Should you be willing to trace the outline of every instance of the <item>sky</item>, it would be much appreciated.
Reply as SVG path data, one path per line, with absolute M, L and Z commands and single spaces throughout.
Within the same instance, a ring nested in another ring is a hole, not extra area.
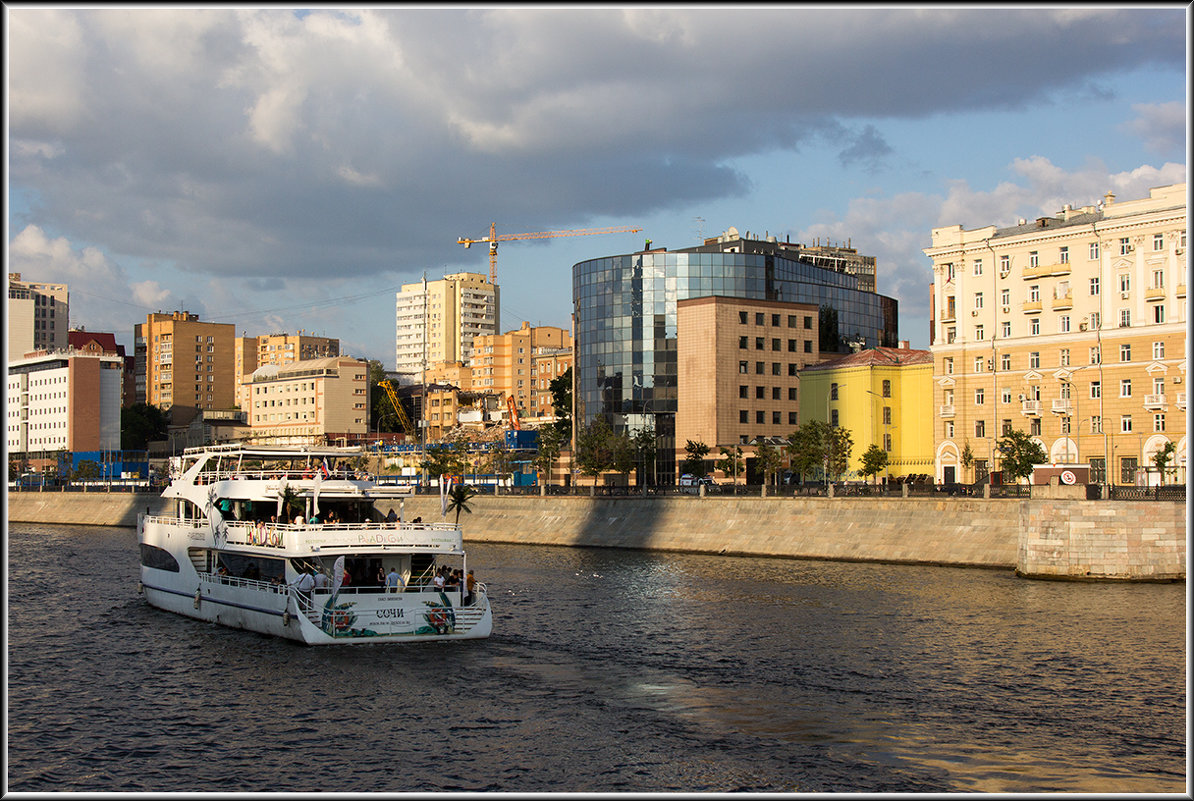
M 68 283 L 71 326 L 114 333 L 131 354 L 133 326 L 152 312 L 190 311 L 206 321 L 235 323 L 238 335 L 304 332 L 341 339 L 341 353 L 394 365 L 394 295 L 405 284 L 462 271 L 489 273 L 487 247 L 464 248 L 457 239 L 534 232 L 634 226 L 642 231 L 505 242 L 497 250 L 502 332 L 532 323 L 570 328 L 572 264 L 651 247 L 685 248 L 731 228 L 813 244 L 847 244 L 877 259 L 878 291 L 900 301 L 899 337 L 927 348 L 931 262 L 924 254 L 933 226 L 1001 226 L 1100 201 L 1108 190 L 1124 201 L 1186 179 L 1188 12 L 1184 5 L 1082 6 L 468 6 L 71 8 L 11 3 L 7 6 L 7 263 L 26 280 Z

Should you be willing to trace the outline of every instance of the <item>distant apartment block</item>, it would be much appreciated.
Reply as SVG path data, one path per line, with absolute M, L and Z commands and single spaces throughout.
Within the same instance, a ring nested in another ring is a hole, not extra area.
M 236 337 L 234 351 L 235 364 L 234 377 L 237 388 L 238 406 L 248 412 L 248 396 L 245 381 L 258 367 L 266 364 L 285 365 L 299 361 L 340 356 L 340 344 L 339 339 L 313 336 L 300 330 L 297 334 L 278 333 L 253 337 Z
M 138 393 L 144 391 L 145 402 L 165 410 L 177 405 L 206 410 L 228 410 L 237 408 L 234 369 L 235 325 L 200 321 L 197 315 L 182 311 L 170 313 L 151 313 L 145 323 L 134 327 L 136 384 Z
M 502 334 L 479 336 L 474 339 L 471 359 L 472 385 L 475 390 L 497 393 L 506 398 L 513 398 L 521 417 L 538 417 L 544 410 L 539 370 L 557 375 L 564 364 L 569 363 L 572 345 L 570 333 L 562 328 L 547 326 L 533 327 L 525 320 L 519 329 Z M 547 404 L 550 408 L 550 392 Z
M 44 467 L 54 463 L 53 455 L 60 451 L 96 451 L 120 449 L 121 384 L 124 359 L 117 355 L 64 351 L 42 352 L 9 362 L 7 377 L 7 410 L 6 443 L 9 454 L 23 454 L 32 461 L 40 457 Z
M 134 358 L 126 354 L 124 346 L 117 343 L 114 334 L 109 332 L 91 332 L 81 329 L 72 329 L 68 330 L 68 350 L 93 355 L 114 355 L 120 357 L 124 366 L 122 370 L 122 382 L 121 403 L 122 407 L 132 406 L 136 401 L 134 373 Z
M 1165 482 L 1186 480 L 1187 186 L 1180 184 L 1151 189 L 1148 197 L 1120 202 L 1109 192 L 1098 206 L 1064 207 L 1059 213 L 1001 228 L 991 225 L 968 230 L 956 225 L 932 229 L 932 246 L 923 251 L 933 262 L 930 339 L 934 362 L 935 472 L 942 481 L 969 481 L 1001 466 L 997 440 L 1013 429 L 1027 433 L 1041 445 L 1051 462 L 1087 464 L 1093 482 L 1127 484 L 1159 481 L 1153 458 L 1171 443 L 1176 447 Z M 972 468 L 962 463 L 968 447 L 974 459 Z
M 69 295 L 67 285 L 54 283 L 30 282 L 23 281 L 20 273 L 9 273 L 8 302 L 7 310 L 9 342 L 8 357 L 10 361 L 22 358 L 27 352 L 63 350 L 68 347 L 69 313 Z
M 431 364 L 454 361 L 466 362 L 471 357 L 474 337 L 497 333 L 499 324 L 499 288 L 481 274 L 463 272 L 444 276 L 441 280 L 405 284 L 396 297 L 395 369 L 403 383 L 416 383 L 422 380 L 420 374 Z
M 261 444 L 319 444 L 333 440 L 337 436 L 358 436 L 367 433 L 369 422 L 368 362 L 341 356 L 298 361 L 284 365 L 266 364 L 257 368 L 245 381 L 249 399 L 247 414 L 253 440 Z

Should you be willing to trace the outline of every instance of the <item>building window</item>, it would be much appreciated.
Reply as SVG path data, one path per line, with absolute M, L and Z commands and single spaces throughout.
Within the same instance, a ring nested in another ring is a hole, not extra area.
M 773 352 L 781 350 L 781 340 L 777 338 L 772 338 L 771 342 L 772 346 L 771 348 Z
M 765 324 L 764 321 L 764 313 L 755 313 L 755 325 L 761 326 Z
M 745 399 L 748 398 L 748 387 L 745 385 L 739 385 L 739 398 Z
M 774 312 L 771 316 L 771 322 L 772 326 L 778 327 L 780 324 L 780 315 Z
M 1120 478 L 1122 484 L 1134 484 L 1136 479 L 1137 465 L 1137 457 L 1121 457 L 1121 473 Z
M 1121 433 L 1131 433 L 1132 429 L 1132 420 L 1131 415 L 1121 416 Z
M 1097 399 L 1101 398 L 1101 381 L 1092 381 L 1090 387 L 1090 399 Z
M 1089 282 L 1090 286 L 1089 294 L 1092 296 L 1098 296 L 1100 293 L 1100 277 L 1092 277 Z
M 788 352 L 797 352 L 797 340 L 793 339 L 787 339 L 788 347 Z
M 1156 413 L 1154 416 L 1154 424 L 1153 428 L 1154 432 L 1165 432 L 1165 413 Z
M 948 375 L 952 375 L 954 371 L 953 358 L 951 357 L 945 357 L 943 361 L 944 365 L 944 374 Z
M 976 438 L 985 438 L 985 420 L 976 420 L 974 428 Z
M 1089 349 L 1089 363 L 1093 365 L 1101 362 L 1100 346 L 1094 346 Z
M 1006 275 L 1010 270 L 1010 257 L 1006 255 L 999 256 L 1000 272 Z
M 1002 354 L 1000 357 L 1001 366 L 1001 370 L 1006 371 L 1011 369 L 1011 358 L 1010 354 Z
M 765 412 L 762 410 L 756 410 L 756 424 L 765 424 Z
M 975 405 L 985 405 L 985 390 L 982 388 L 976 388 L 974 391 L 974 399 Z
M 748 324 L 748 313 L 745 311 L 739 311 L 739 320 L 740 324 Z
M 1090 326 L 1093 331 L 1101 328 L 1101 312 L 1092 312 L 1089 316 Z
M 831 383 L 830 388 L 830 400 L 838 400 L 838 383 Z
M 803 351 L 806 353 L 812 353 L 812 340 L 805 340 L 803 343 Z
M 1153 305 L 1154 323 L 1165 323 L 1165 307 L 1159 304 L 1154 306 Z
M 839 427 L 839 410 L 833 409 L 831 412 L 831 427 Z
M 772 363 L 772 368 L 771 372 L 773 376 L 781 376 L 781 363 Z
M 1120 398 L 1127 398 L 1132 396 L 1132 383 L 1131 379 L 1121 379 L 1120 384 Z
M 1059 357 L 1060 366 L 1067 367 L 1070 365 L 1070 351 L 1067 347 L 1060 350 Z
M 1062 434 L 1071 434 L 1071 417 L 1063 417 L 1061 420 L 1060 429 Z
M 748 349 L 749 345 L 749 338 L 745 336 L 739 336 L 739 349 Z
M 1069 264 L 1069 252 L 1067 246 L 1062 246 L 1059 250 L 1059 264 Z
M 1154 270 L 1152 274 L 1152 288 L 1156 289 L 1160 289 L 1164 287 L 1164 270 Z
M 882 396 L 885 398 L 891 398 L 891 380 L 883 380 L 882 385 Z
M 1001 436 L 1008 436 L 1013 430 L 1012 421 L 1009 419 L 1003 419 L 1001 427 Z
M 795 363 L 788 363 L 788 375 L 791 377 L 798 377 L 798 365 Z
M 983 372 L 984 365 L 984 361 L 983 357 L 976 357 L 974 360 L 974 372 L 979 373 Z
M 1152 343 L 1152 355 L 1153 359 L 1163 359 L 1165 356 L 1165 345 L 1163 341 L 1156 341 Z
M 946 421 L 945 426 L 945 437 L 948 439 L 952 439 L 954 436 L 954 421 Z
M 983 292 L 976 292 L 974 298 L 974 307 L 976 310 L 984 308 L 983 296 Z
M 975 259 L 973 262 L 973 276 L 981 276 L 983 273 L 983 263 L 981 259 Z
M 804 329 L 809 330 L 813 329 L 812 320 L 812 316 L 804 316 L 803 321 Z
M 1128 237 L 1123 237 L 1119 239 L 1119 251 L 1120 255 L 1131 255 L 1131 250 L 1130 241 Z
M 749 424 L 749 414 L 748 410 L 740 410 L 739 416 L 739 420 L 741 424 Z
M 1005 288 L 1001 290 L 1000 295 L 1000 302 L 1002 306 L 1010 306 L 1010 290 Z
M 1035 303 L 1040 301 L 1040 292 L 1039 285 L 1036 284 L 1030 285 L 1028 298 L 1029 302 Z
M 1101 416 L 1095 415 L 1090 418 L 1090 433 L 1095 434 L 1102 433 Z
M 1029 365 L 1030 369 L 1038 369 L 1040 366 L 1040 355 L 1038 351 L 1034 351 L 1029 353 Z
M 1011 334 L 1011 323 L 1008 321 L 1003 321 L 1001 324 L 1001 336 L 1004 338 L 1010 338 Z
M 1058 320 L 1060 333 L 1066 333 L 1070 331 L 1071 319 L 1069 315 L 1061 315 Z
M 1131 321 L 1131 314 L 1129 309 L 1121 309 L 1119 315 L 1120 315 L 1119 324 L 1120 327 L 1130 327 Z
M 1030 320 L 1030 336 L 1039 336 L 1040 332 L 1040 319 L 1035 317 Z
M 1038 251 L 1031 251 L 1029 254 L 1029 268 L 1035 268 L 1039 266 L 1039 258 Z
M 766 389 L 762 386 L 756 386 L 755 391 L 755 395 L 756 399 L 764 399 Z
M 765 363 L 761 361 L 757 361 L 755 365 L 756 369 L 755 371 L 757 375 L 761 375 L 765 374 Z
M 1089 245 L 1089 260 L 1095 260 L 1099 259 L 1099 242 L 1094 242 Z
M 744 361 L 739 361 L 739 374 L 746 374 L 749 372 L 748 367 L 748 362 Z
M 1119 349 L 1120 361 L 1123 362 L 1131 362 L 1131 344 L 1121 344 Z
M 984 326 L 980 325 L 975 327 L 975 337 L 976 341 L 982 341 L 985 339 Z
M 781 425 L 781 411 L 772 411 L 772 425 Z
M 1042 423 L 1039 417 L 1030 418 L 1029 429 L 1029 434 L 1032 436 L 1041 436 Z
M 884 425 L 890 425 L 892 420 L 891 410 L 891 406 L 884 406 L 882 412 L 882 421 Z
M 953 344 L 956 340 L 956 327 L 950 327 L 946 329 L 946 344 Z
M 797 423 L 798 417 L 797 412 L 791 411 L 788 414 L 788 425 L 792 426 L 796 426 L 799 424 Z
M 885 433 L 883 436 L 883 447 L 886 452 L 890 453 L 892 450 L 892 437 L 890 433 Z
M 764 337 L 755 337 L 755 350 L 764 350 Z
M 788 400 L 793 402 L 797 401 L 797 387 L 788 387 Z
M 796 315 L 787 315 L 787 324 L 788 328 L 797 328 Z

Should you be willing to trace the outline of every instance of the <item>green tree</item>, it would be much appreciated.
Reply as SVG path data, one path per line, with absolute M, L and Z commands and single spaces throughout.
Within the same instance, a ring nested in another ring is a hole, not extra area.
M 835 480 L 840 479 L 841 475 L 846 472 L 853 445 L 852 434 L 849 429 L 839 426 L 829 428 L 827 458 L 830 475 Z
M 657 454 L 657 443 L 655 431 L 653 426 L 648 425 L 636 430 L 631 437 L 635 453 L 636 461 L 640 468 L 640 480 L 644 493 L 649 482 L 649 466 L 653 465 Z
M 573 386 L 573 369 L 570 367 L 548 383 L 552 398 L 553 413 L 558 418 L 552 425 L 559 429 L 564 436 L 564 442 L 570 443 L 573 435 L 572 410 Z
M 121 410 L 121 448 L 125 450 L 146 450 L 149 442 L 167 439 L 167 419 L 165 413 L 158 407 L 144 403 L 137 403 Z
M 763 475 L 763 484 L 772 484 L 775 476 L 783 462 L 783 456 L 781 450 L 764 439 L 760 439 L 755 452 L 756 466 Z
M 576 463 L 582 474 L 590 476 L 596 481 L 596 477 L 604 471 L 612 469 L 613 461 L 612 445 L 613 433 L 607 420 L 599 414 L 587 425 L 578 430 L 575 457 Z
M 1161 484 L 1165 484 L 1165 471 L 1176 450 L 1175 444 L 1168 440 L 1160 451 L 1153 455 L 1154 466 L 1158 469 Z
M 101 471 L 98 463 L 93 460 L 86 459 L 80 461 L 74 472 L 73 477 L 82 480 L 92 480 L 100 478 Z
M 460 459 L 458 451 L 449 445 L 440 444 L 428 447 L 419 466 L 421 470 L 431 477 L 438 477 L 445 474 L 450 475 L 462 474 L 467 467 Z
M 1004 483 L 1014 483 L 1019 479 L 1031 475 L 1034 465 L 1047 463 L 1047 455 L 1042 446 L 1025 433 L 1012 428 L 1005 436 L 998 440 L 997 447 L 1001 454 L 1002 471 Z
M 743 452 L 740 446 L 735 445 L 732 450 L 723 447 L 719 449 L 722 457 L 717 463 L 717 469 L 721 470 L 725 476 L 729 477 L 733 480 L 735 494 L 737 490 L 737 478 L 745 473 L 745 461 L 743 457 Z
M 488 469 L 495 474 L 499 482 L 512 472 L 513 454 L 503 441 L 493 442 L 485 459 Z
M 610 469 L 623 475 L 627 482 L 629 474 L 635 467 L 637 460 L 637 453 L 633 439 L 628 433 L 612 433 L 610 444 L 611 463 Z
M 708 472 L 705 459 L 710 450 L 709 446 L 699 441 L 688 440 L 685 446 L 686 456 L 681 465 L 682 473 L 691 475 L 697 478 L 705 477 Z
M 860 472 L 864 476 L 873 476 L 877 479 L 878 474 L 884 470 L 888 463 L 889 459 L 888 453 L 877 445 L 872 443 L 862 456 L 862 467 Z
M 974 464 L 974 456 L 968 440 L 967 439 L 964 443 L 963 449 L 960 455 L 960 461 L 963 468 L 969 470 Z
M 447 505 L 446 510 L 449 512 L 455 511 L 455 524 L 459 527 L 459 519 L 461 511 L 467 513 L 471 513 L 468 503 L 476 494 L 472 487 L 464 484 L 458 484 L 453 486 L 447 495 Z
M 533 459 L 534 464 L 541 477 L 541 481 L 545 484 L 549 483 L 552 470 L 567 440 L 564 433 L 554 425 L 545 425 L 538 430 L 539 436 L 537 453 Z
M 817 469 L 824 467 L 829 437 L 829 425 L 819 420 L 810 420 L 801 425 L 788 438 L 787 448 L 793 470 L 801 475 L 802 481 L 807 481 Z

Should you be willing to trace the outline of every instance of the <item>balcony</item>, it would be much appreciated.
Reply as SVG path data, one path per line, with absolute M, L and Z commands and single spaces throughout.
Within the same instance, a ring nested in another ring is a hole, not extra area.
M 1051 409 L 1052 413 L 1064 416 L 1072 416 L 1073 409 L 1073 405 L 1069 399 L 1053 399 L 1051 403 Z
M 1164 287 L 1150 287 L 1145 290 L 1145 300 L 1150 301 L 1163 300 L 1165 297 L 1165 291 Z
M 1040 300 L 1028 301 L 1022 304 L 1022 310 L 1026 313 L 1040 313 L 1042 310 L 1042 304 Z
M 941 318 L 941 322 L 956 322 L 956 312 L 952 309 L 947 310 L 943 310 Z
M 1071 267 L 1069 263 L 1056 263 L 1049 265 L 1042 265 L 1035 267 L 1027 267 L 1023 268 L 1022 275 L 1023 279 L 1030 279 L 1042 277 L 1067 275 L 1071 273 Z
M 1052 301 L 1051 305 L 1053 310 L 1064 310 L 1073 308 L 1072 291 L 1062 296 L 1055 296 Z
M 952 403 L 947 405 L 941 405 L 939 408 L 939 416 L 942 418 L 953 418 L 955 415 L 955 407 Z
M 1164 410 L 1167 405 L 1167 401 L 1166 394 L 1151 394 L 1145 395 L 1144 402 L 1144 407 L 1147 409 Z
M 1022 415 L 1027 416 L 1039 417 L 1041 413 L 1041 402 L 1038 400 L 1026 400 L 1021 402 L 1021 411 Z
M 1175 398 L 1175 403 L 1178 408 L 1182 410 L 1186 410 L 1186 393 L 1182 392 L 1180 393 L 1176 393 Z
M 1175 293 L 1178 298 L 1182 298 L 1186 297 L 1186 283 L 1180 283 L 1176 286 Z

